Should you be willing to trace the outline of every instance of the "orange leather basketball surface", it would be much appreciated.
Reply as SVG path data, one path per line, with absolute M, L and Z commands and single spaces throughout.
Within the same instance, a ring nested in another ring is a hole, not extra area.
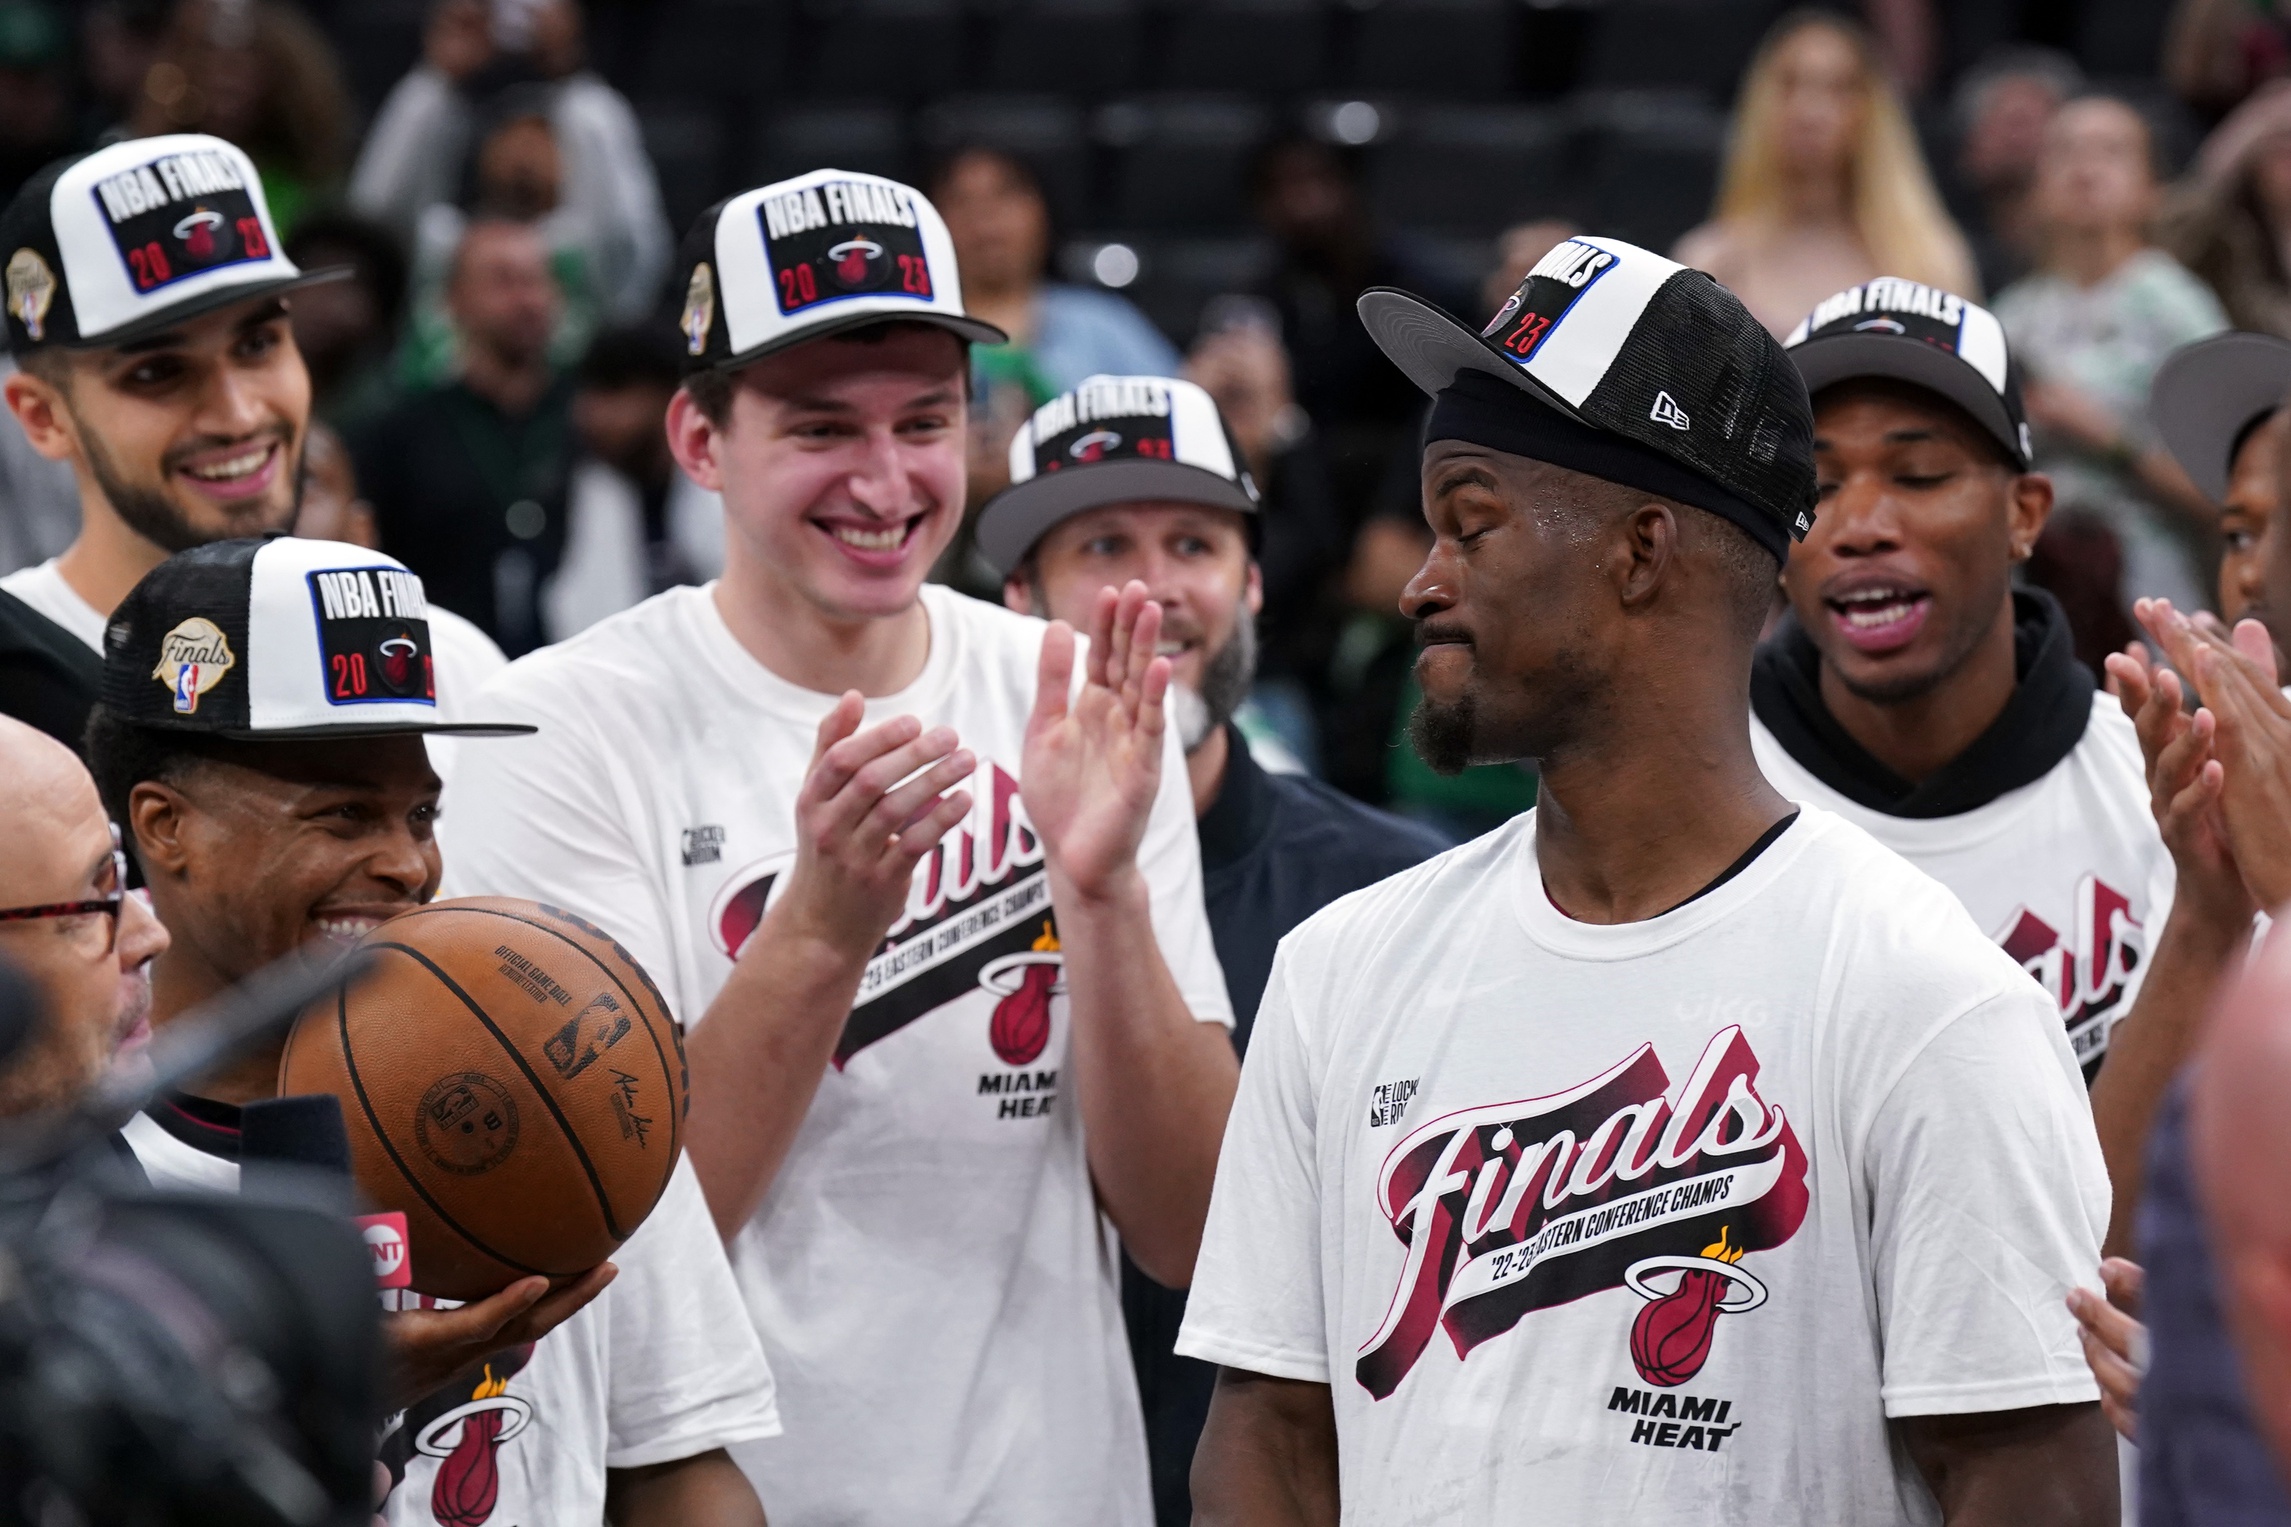
M 686 1079 L 680 1032 L 642 967 L 602 929 L 560 909 L 511 898 L 468 898 L 432 904 L 379 925 L 363 943 L 376 956 L 373 973 L 304 1012 L 291 1034 L 281 1067 L 280 1094 L 332 1093 L 341 1100 L 357 1183 L 375 1204 L 407 1215 L 413 1286 L 420 1292 L 467 1301 L 532 1273 L 568 1277 L 606 1259 L 641 1223 L 665 1189 L 681 1149 Z

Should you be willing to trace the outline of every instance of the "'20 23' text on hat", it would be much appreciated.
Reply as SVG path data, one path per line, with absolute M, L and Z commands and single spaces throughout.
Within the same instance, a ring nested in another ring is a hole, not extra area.
M 685 337 L 688 371 L 737 367 L 794 344 L 878 322 L 905 318 L 945 327 L 965 340 L 998 345 L 1008 338 L 1000 329 L 965 314 L 952 242 L 936 209 L 913 187 L 877 176 L 823 169 L 727 198 L 703 212 L 685 239 L 680 267 L 686 274 L 680 327 Z
M 0 215 L 0 246 L 11 349 L 18 354 L 48 346 L 89 347 L 122 344 L 219 307 L 350 274 L 344 269 L 303 273 L 282 251 L 256 169 L 244 151 L 218 137 L 184 134 L 130 140 L 46 166 L 27 181 Z

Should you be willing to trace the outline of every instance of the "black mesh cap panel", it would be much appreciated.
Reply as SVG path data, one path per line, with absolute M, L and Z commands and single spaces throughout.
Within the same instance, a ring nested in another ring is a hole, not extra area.
M 1607 371 L 1579 408 L 1586 421 L 1660 452 L 1774 513 L 1795 540 L 1810 531 L 1816 498 L 1810 402 L 1796 368 L 1772 336 L 1706 274 L 1681 269 L 1660 287 Z

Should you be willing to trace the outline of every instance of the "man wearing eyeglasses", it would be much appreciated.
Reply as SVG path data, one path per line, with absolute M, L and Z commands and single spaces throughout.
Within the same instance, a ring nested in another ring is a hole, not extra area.
M 0 1073 L 0 1117 L 69 1104 L 94 1084 L 119 1053 L 148 1039 L 151 963 L 168 947 L 169 937 L 138 896 L 126 895 L 119 846 L 88 772 L 69 749 L 21 722 L 0 715 L 0 778 L 10 782 L 0 797 L 0 958 L 28 977 L 42 1000 L 42 1024 Z

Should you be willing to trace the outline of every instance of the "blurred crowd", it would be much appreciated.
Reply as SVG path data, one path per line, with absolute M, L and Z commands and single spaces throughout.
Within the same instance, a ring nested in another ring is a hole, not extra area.
M 584 9 L 573 0 L 436 0 L 417 61 L 363 121 L 329 33 L 288 0 L 0 0 L 0 194 L 54 156 L 126 136 L 195 129 L 230 138 L 254 158 L 293 259 L 353 274 L 297 297 L 292 317 L 330 434 L 318 452 L 312 515 L 400 558 L 514 656 L 721 565 L 721 508 L 674 469 L 658 425 L 679 374 L 669 276 L 677 239 L 635 110 L 592 63 Z M 2272 9 L 2223 0 L 2178 0 L 2156 79 L 2088 80 L 2066 53 L 2006 38 L 1970 57 L 1950 7 L 1873 1 L 1864 12 L 1794 11 L 1772 24 L 1740 81 L 1711 211 L 1674 252 L 1727 284 L 1779 335 L 1823 295 L 1885 273 L 1988 299 L 2024 362 L 2035 454 L 2062 501 L 2028 574 L 2063 602 L 2088 665 L 2128 640 L 2135 595 L 2204 607 L 2222 552 L 2215 510 L 2159 446 L 2144 405 L 2155 366 L 2176 346 L 2232 326 L 2291 336 L 2291 29 Z M 1353 321 L 1353 297 L 1372 285 L 1402 285 L 1476 319 L 1582 217 L 1559 204 L 1494 240 L 1479 269 L 1375 215 L 1357 148 L 1317 119 L 1260 147 L 1247 166 L 1247 195 L 1271 258 L 1252 281 L 1207 303 L 1193 333 L 1166 333 L 1120 292 L 1120 271 L 1072 283 L 1040 167 L 1009 148 L 957 142 L 922 179 L 950 224 L 971 308 L 1012 335 L 976 356 L 972 504 L 999 488 L 1010 437 L 1035 406 L 1094 372 L 1186 374 L 1216 397 L 1267 493 L 1262 675 L 1242 724 L 1288 766 L 1461 833 L 1502 820 L 1532 799 L 1533 780 L 1511 766 L 1438 779 L 1396 742 L 1412 709 L 1409 632 L 1394 605 L 1424 546 L 1412 463 L 1421 399 Z M 70 541 L 79 516 L 68 473 L 0 435 L 0 574 L 42 561 Z M 940 566 L 942 579 L 991 594 L 994 579 L 964 539 Z

